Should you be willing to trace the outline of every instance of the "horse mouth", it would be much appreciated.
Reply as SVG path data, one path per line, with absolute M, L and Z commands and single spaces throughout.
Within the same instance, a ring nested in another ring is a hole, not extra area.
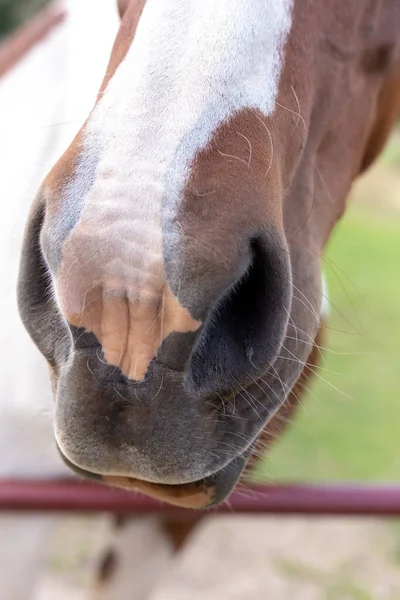
M 118 475 L 104 475 L 85 470 L 72 463 L 63 453 L 57 444 L 58 450 L 64 463 L 73 471 L 79 475 L 113 487 L 131 491 L 139 491 L 153 498 L 182 508 L 201 509 L 209 508 L 223 502 L 229 495 L 237 483 L 250 455 L 250 450 L 236 457 L 227 465 L 211 475 L 199 480 L 183 484 L 166 484 L 154 483 L 131 477 Z

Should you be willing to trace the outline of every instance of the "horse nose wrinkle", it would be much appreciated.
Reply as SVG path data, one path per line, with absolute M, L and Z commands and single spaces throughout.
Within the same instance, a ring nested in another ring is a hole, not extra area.
M 151 361 L 156 358 L 164 341 L 173 333 L 183 333 L 196 331 L 200 325 L 180 303 L 167 285 L 152 294 L 132 290 L 110 293 L 105 290 L 93 290 L 93 297 L 79 314 L 67 314 L 67 319 L 71 325 L 87 333 L 92 333 L 101 350 L 101 357 L 107 364 L 119 369 L 125 377 L 132 381 L 141 382 L 145 380 Z

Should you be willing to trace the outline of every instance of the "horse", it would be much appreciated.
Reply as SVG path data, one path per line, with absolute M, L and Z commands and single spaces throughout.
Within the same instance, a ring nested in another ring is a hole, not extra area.
M 282 431 L 312 373 L 323 328 L 322 310 L 324 298 L 321 265 L 324 248 L 334 227 L 346 210 L 346 199 L 354 179 L 371 165 L 382 149 L 400 110 L 400 4 L 394 0 L 328 0 L 322 4 L 307 0 L 221 0 L 217 3 L 207 0 L 119 0 L 121 24 L 96 102 L 77 136 L 46 177 L 32 205 L 23 242 L 18 285 L 18 305 L 24 325 L 48 364 L 55 402 L 54 435 L 61 458 L 75 473 L 116 487 L 136 489 L 169 503 L 198 510 L 224 502 L 252 461 L 260 445 L 269 445 Z

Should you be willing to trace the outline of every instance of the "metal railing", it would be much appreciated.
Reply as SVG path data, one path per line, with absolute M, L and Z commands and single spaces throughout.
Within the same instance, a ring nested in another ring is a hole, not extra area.
M 335 485 L 280 485 L 254 486 L 242 491 L 232 493 L 228 501 L 217 507 L 202 511 L 208 514 L 221 513 L 286 514 L 383 516 L 400 516 L 400 486 L 392 485 L 339 484 Z M 52 512 L 59 511 L 90 512 L 111 511 L 117 513 L 144 514 L 165 514 L 177 516 L 187 519 L 198 519 L 199 511 L 175 507 L 135 492 L 114 489 L 101 484 L 71 479 L 62 480 L 0 480 L 0 511 L 27 511 Z

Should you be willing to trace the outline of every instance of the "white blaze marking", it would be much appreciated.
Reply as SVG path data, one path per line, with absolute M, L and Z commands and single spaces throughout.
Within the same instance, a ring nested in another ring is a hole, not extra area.
M 152 273 L 158 279 L 162 253 L 161 214 L 163 198 L 167 187 L 164 214 L 174 214 L 192 161 L 200 149 L 205 147 L 216 127 L 242 108 L 256 108 L 267 116 L 274 111 L 279 82 L 283 45 L 290 29 L 292 0 L 147 0 L 132 44 L 125 58 L 118 68 L 89 120 L 86 135 L 87 150 L 95 150 L 99 157 L 93 186 L 85 198 L 81 218 L 90 223 L 92 232 L 98 231 L 98 245 L 108 245 L 109 259 L 102 267 L 105 275 L 120 276 L 136 287 L 151 285 Z
M 273 112 L 278 91 L 283 45 L 290 29 L 292 0 L 147 0 L 132 44 L 90 117 L 84 133 L 84 147 L 75 180 L 66 191 L 68 210 L 81 216 L 63 244 L 63 260 L 56 283 L 65 313 L 72 322 L 95 332 L 110 363 L 119 365 L 130 378 L 143 379 L 150 360 L 170 331 L 195 331 L 200 325 L 176 299 L 165 281 L 163 243 L 177 242 L 178 229 L 173 222 L 192 161 L 200 150 L 206 146 L 217 127 L 241 109 L 258 109 L 266 116 Z M 127 309 L 114 309 L 123 298 Z M 170 315 L 169 323 L 164 323 L 163 316 Z M 170 299 L 170 306 L 164 306 L 164 300 Z M 160 306 L 162 321 L 158 325 Z

